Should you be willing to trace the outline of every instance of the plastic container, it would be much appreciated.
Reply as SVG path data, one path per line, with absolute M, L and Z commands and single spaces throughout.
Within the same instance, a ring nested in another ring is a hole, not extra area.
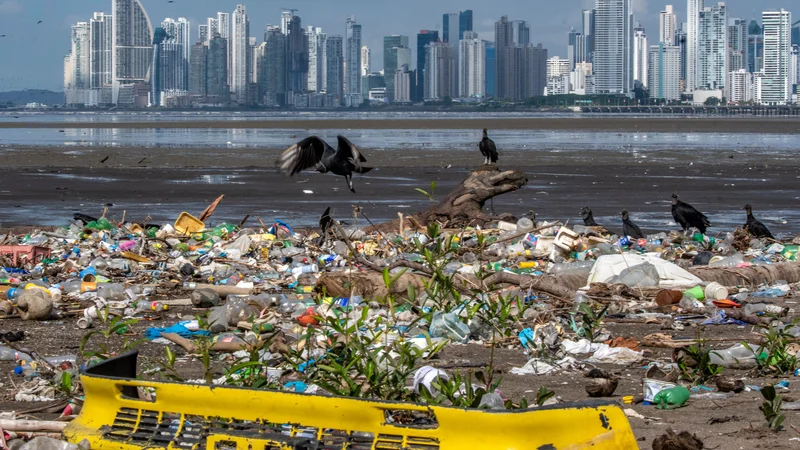
M 469 327 L 461 321 L 455 313 L 450 313 L 442 314 L 438 312 L 434 314 L 430 327 L 430 336 L 448 338 L 455 342 L 467 343 L 470 332 Z
M 102 284 L 97 287 L 97 296 L 104 299 L 108 301 L 113 301 L 124 300 L 126 297 L 124 291 L 125 290 L 123 285 L 118 283 L 110 283 L 108 284 Z
M 750 303 L 744 306 L 745 314 L 749 315 L 772 314 L 783 314 L 785 308 L 778 305 L 765 303 Z
M 27 354 L 19 352 L 6 346 L 0 345 L 0 361 L 31 361 L 32 357 Z
M 430 393 L 435 396 L 439 392 L 433 384 L 434 383 L 438 383 L 449 380 L 449 376 L 445 371 L 429 366 L 423 366 L 414 373 L 413 382 L 415 392 L 420 393 L 420 387 L 424 387 Z
M 720 300 L 727 299 L 729 294 L 728 290 L 720 284 L 716 282 L 711 282 L 706 286 L 704 290 L 705 298 L 709 300 Z
M 181 234 L 189 234 L 201 232 L 205 227 L 204 222 L 186 212 L 182 212 L 174 224 L 174 227 L 177 232 Z M 218 227 L 213 230 L 216 231 Z
M 711 263 L 710 262 L 709 267 L 722 268 L 733 268 L 737 267 L 744 262 L 744 258 L 742 254 L 738 253 Z
M 595 261 L 578 261 L 576 262 L 554 264 L 550 270 L 550 274 L 555 275 L 588 275 L 591 271 L 594 265 Z
M 653 402 L 657 404 L 659 409 L 668 409 L 677 408 L 683 406 L 690 397 L 690 392 L 685 386 L 678 386 L 671 388 L 662 390 L 655 396 Z
M 519 219 L 516 224 L 516 231 L 521 233 L 522 232 L 526 231 L 531 230 L 534 228 L 534 224 L 530 219 L 526 218 L 522 217 L 524 218 Z
M 750 369 L 757 367 L 757 357 L 756 352 L 758 352 L 760 357 L 765 354 L 759 346 L 755 344 L 749 344 L 749 350 L 744 344 L 736 344 L 731 347 L 710 352 L 710 363 L 719 365 L 728 368 Z

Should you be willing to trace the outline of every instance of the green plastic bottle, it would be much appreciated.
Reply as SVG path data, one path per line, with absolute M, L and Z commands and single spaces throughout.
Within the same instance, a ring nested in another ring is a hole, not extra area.
M 660 391 L 654 398 L 654 402 L 657 406 L 657 409 L 672 409 L 682 407 L 690 397 L 690 392 L 686 387 L 680 386 L 676 386 L 676 387 Z

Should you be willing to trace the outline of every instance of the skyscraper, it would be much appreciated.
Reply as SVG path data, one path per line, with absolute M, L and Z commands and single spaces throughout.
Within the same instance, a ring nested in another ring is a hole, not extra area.
M 473 10 L 467 10 L 459 12 L 443 14 L 443 23 L 441 41 L 447 43 L 451 43 L 454 47 L 463 37 L 465 32 L 473 30 Z
M 527 22 L 524 20 L 516 20 L 511 23 L 511 32 L 512 34 L 511 39 L 514 45 L 525 46 L 530 44 L 530 29 Z
M 281 15 L 280 30 L 282 34 L 288 36 L 289 32 L 289 28 L 293 15 L 293 10 L 284 10 Z
M 302 93 L 308 91 L 309 38 L 302 27 L 300 16 L 294 15 L 289 22 L 287 40 L 288 74 L 288 90 L 295 93 Z
M 265 33 L 266 50 L 265 53 L 265 66 L 264 70 L 265 76 L 264 85 L 267 106 L 272 106 L 285 105 L 287 102 L 286 97 L 287 79 L 288 71 L 287 67 L 286 42 L 286 37 L 281 31 L 279 27 L 268 27 Z
M 355 96 L 361 96 L 361 72 L 362 68 L 361 57 L 361 25 L 356 23 L 355 17 L 350 16 L 346 22 L 346 48 L 345 57 L 347 72 L 346 76 L 347 80 L 347 95 L 351 95 L 355 97 L 350 100 L 360 102 L 360 98 Z
M 763 37 L 764 46 L 763 55 L 763 75 L 760 79 L 762 84 L 759 90 L 761 95 L 759 99 L 762 104 L 773 105 L 779 105 L 786 104 L 791 98 L 789 79 L 791 48 L 791 13 L 783 9 L 768 11 L 762 12 Z
M 215 31 L 219 33 L 221 37 L 227 41 L 227 49 L 228 53 L 227 58 L 227 73 L 228 79 L 227 83 L 230 89 L 233 85 L 233 70 L 232 66 L 233 62 L 233 52 L 231 37 L 231 32 L 230 13 L 218 12 L 217 15 Z
M 205 44 L 206 38 L 201 36 L 191 48 L 190 59 L 190 69 L 189 94 L 193 97 L 202 101 L 206 101 L 207 89 L 207 70 L 208 46 Z
M 69 61 L 65 66 L 65 102 L 68 104 L 86 104 L 86 91 L 90 88 L 91 82 L 91 56 L 90 33 L 90 24 L 87 22 L 79 22 L 71 27 L 71 50 L 68 56 Z
M 687 0 L 687 18 L 686 39 L 686 84 L 685 88 L 687 92 L 691 92 L 698 86 L 699 74 L 698 76 L 699 50 L 699 23 L 700 11 L 703 7 L 703 0 Z
M 747 63 L 748 59 L 747 54 L 747 21 L 739 18 L 731 18 L 728 22 L 728 37 L 729 59 L 728 70 L 731 72 L 747 68 Z
M 245 5 L 239 4 L 233 13 L 232 18 L 231 49 L 232 59 L 231 68 L 232 74 L 230 78 L 232 79 L 231 89 L 234 100 L 245 104 L 247 95 L 248 54 L 249 32 L 249 22 L 246 11 Z
M 429 44 L 439 40 L 439 35 L 437 30 L 420 30 L 417 36 L 417 48 L 416 93 L 413 98 L 415 100 L 422 100 L 424 96 L 424 85 L 426 65 L 426 49 Z
M 800 22 L 793 24 L 791 32 L 792 34 L 792 45 L 800 45 Z
M 325 90 L 326 81 L 326 46 L 327 36 L 320 27 L 307 26 L 308 46 L 308 91 L 315 92 L 321 92 Z
M 484 41 L 480 39 L 477 32 L 471 31 L 467 31 L 459 42 L 459 66 L 458 70 L 459 74 L 459 97 L 477 97 L 481 98 L 485 96 L 486 77 L 485 58 L 486 49 Z
M 361 76 L 365 76 L 370 74 L 372 72 L 371 67 L 371 50 L 366 46 L 362 46 L 360 50 L 360 54 L 361 68 L 360 72 Z
M 676 31 L 676 17 L 673 11 L 673 5 L 666 5 L 664 10 L 660 12 L 659 19 L 659 42 L 665 44 L 665 46 L 670 46 L 674 45 L 674 39 Z
M 593 62 L 594 48 L 595 22 L 595 10 L 582 10 L 582 34 L 585 40 L 585 56 L 583 60 L 585 62 Z
M 433 42 L 426 47 L 426 66 L 424 96 L 424 101 L 442 101 L 449 97 L 453 99 L 456 95 L 454 89 L 455 85 L 456 71 L 455 61 L 453 57 L 453 47 L 447 43 L 439 42 Z
M 748 71 L 752 73 L 760 72 L 763 67 L 763 52 L 764 48 L 763 33 L 761 28 L 758 24 L 754 18 L 748 25 L 748 44 L 747 51 Z
M 162 106 L 161 97 L 164 92 L 170 90 L 174 90 L 176 82 L 180 75 L 177 73 L 180 69 L 179 59 L 182 58 L 182 47 L 175 42 L 163 27 L 159 27 L 154 30 L 153 45 L 153 59 L 151 65 L 150 100 L 150 106 L 156 107 Z
M 206 64 L 206 95 L 207 101 L 219 103 L 223 104 L 228 102 L 230 97 L 230 88 L 228 84 L 228 58 L 229 52 L 228 47 L 229 43 L 228 39 L 222 37 L 217 30 L 209 40 Z
M 598 94 L 618 94 L 631 95 L 633 87 L 633 17 L 631 0 L 596 0 L 595 19 L 595 51 L 593 68 L 595 72 L 595 89 Z
M 744 102 L 748 102 L 753 100 L 753 90 L 754 78 L 753 74 L 748 72 L 744 69 L 730 71 L 727 82 L 728 90 L 727 100 L 729 104 L 738 104 Z
M 649 51 L 648 87 L 650 98 L 670 100 L 681 100 L 681 83 L 680 72 L 681 68 L 680 59 L 680 47 L 676 46 L 667 46 L 664 42 L 660 42 L 658 45 L 650 46 Z
M 383 68 L 386 86 L 386 97 L 389 102 L 394 102 L 394 89 L 395 73 L 402 68 L 403 65 L 409 65 L 410 53 L 408 36 L 398 35 L 384 36 L 383 55 Z
M 647 87 L 648 81 L 648 62 L 649 48 L 647 44 L 648 40 L 644 28 L 640 25 L 634 29 L 634 36 L 633 57 L 634 61 L 633 65 L 634 69 L 634 83 L 639 82 L 643 87 Z
M 547 84 L 546 67 L 548 56 L 547 49 L 542 48 L 542 44 L 534 45 L 529 44 L 519 48 L 521 55 L 520 64 L 522 71 L 521 70 L 519 93 L 516 98 L 522 100 L 543 95 Z
M 326 43 L 326 90 L 329 95 L 333 96 L 334 102 L 337 106 L 341 104 L 343 98 L 344 64 L 343 41 L 342 36 L 329 36 Z
M 207 24 L 201 24 L 199 25 L 198 26 L 198 38 L 201 42 L 205 43 L 208 41 L 209 37 L 209 28 Z
M 548 95 L 565 95 L 569 93 L 570 89 L 570 85 L 569 81 L 571 68 L 569 60 L 561 58 L 557 56 L 553 56 L 546 61 L 547 89 Z
M 495 42 L 484 40 L 485 50 L 485 92 L 487 97 L 494 97 L 496 84 L 496 55 Z
M 459 13 L 459 40 L 464 38 L 465 33 L 469 31 L 473 31 L 473 10 L 466 10 Z
M 207 17 L 208 39 L 209 41 L 215 34 L 219 34 L 218 18 L 213 18 L 209 17 L 208 19 Z
M 89 35 L 91 49 L 90 58 L 90 89 L 100 89 L 106 86 L 110 86 L 112 82 L 112 65 L 113 43 L 112 34 L 113 28 L 112 24 L 113 16 L 100 12 L 95 12 L 93 17 L 89 23 L 90 28 Z
M 581 46 L 579 43 L 581 39 L 578 38 L 583 37 L 581 33 L 576 31 L 572 28 L 568 34 L 568 38 L 567 59 L 570 63 L 571 69 L 575 67 L 575 63 L 582 62 L 586 51 L 582 51 L 578 48 Z
M 514 75 L 514 71 L 509 71 L 509 66 L 513 65 L 511 60 L 517 55 L 511 50 L 514 46 L 512 35 L 512 27 L 507 16 L 503 16 L 495 24 L 495 48 L 496 52 L 495 57 L 495 97 L 501 99 L 510 98 L 513 94 L 510 87 L 515 83 L 510 83 L 509 79 Z M 515 69 L 519 70 L 518 65 Z
M 145 10 L 139 0 L 113 0 L 112 7 L 112 31 L 113 41 L 112 64 L 112 103 L 118 103 L 120 86 L 126 84 L 133 84 L 139 82 L 147 82 L 152 58 L 152 48 L 153 28 Z
M 178 86 L 174 89 L 183 90 L 188 90 L 189 78 L 190 39 L 190 23 L 184 18 L 180 17 L 177 21 L 171 18 L 166 18 L 162 21 L 161 26 L 166 32 L 170 43 L 177 46 L 180 52 L 180 57 L 173 62 L 181 67 L 175 69 L 176 73 L 180 73 L 182 77 L 179 81 Z
M 698 47 L 698 76 L 695 88 L 710 89 L 724 89 L 728 76 L 728 33 L 727 6 L 723 3 L 719 3 L 710 7 L 704 7 L 700 12 L 699 18 Z
M 681 92 L 686 91 L 687 57 L 687 32 L 686 34 L 687 23 L 684 21 L 676 32 L 675 41 L 675 46 L 680 47 L 680 66 Z

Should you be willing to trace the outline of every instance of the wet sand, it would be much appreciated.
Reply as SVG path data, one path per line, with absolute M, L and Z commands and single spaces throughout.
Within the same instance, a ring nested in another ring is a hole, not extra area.
M 278 174 L 273 165 L 281 150 L 225 149 L 70 148 L 58 150 L 36 147 L 0 152 L 0 164 L 6 171 L 0 182 L 0 222 L 4 225 L 62 225 L 76 212 L 99 215 L 108 203 L 111 216 L 142 220 L 148 215 L 156 222 L 173 221 L 182 210 L 198 215 L 220 193 L 226 196 L 213 219 L 214 223 L 224 220 L 238 223 L 245 215 L 259 216 L 266 222 L 277 219 L 299 226 L 313 225 L 324 208 L 331 205 L 338 220 L 351 220 L 352 205 L 361 205 L 369 218 L 376 222 L 396 217 L 397 212 L 409 213 L 425 208 L 430 203 L 413 188 L 429 189 L 430 181 L 436 181 L 436 196 L 442 196 L 482 162 L 480 154 L 387 150 L 367 153 L 369 164 L 379 168 L 353 180 L 357 194 L 348 192 L 343 177 L 306 172 L 291 178 Z M 800 159 L 785 153 L 714 152 L 701 150 L 675 152 L 667 150 L 642 153 L 631 151 L 506 151 L 501 155 L 500 168 L 525 171 L 530 182 L 521 190 L 495 198 L 494 210 L 521 215 L 534 208 L 538 219 L 580 220 L 577 213 L 584 204 L 593 207 L 597 220 L 614 230 L 622 227 L 618 214 L 625 207 L 644 230 L 675 229 L 670 212 L 670 194 L 675 192 L 707 214 L 715 226 L 712 232 L 732 229 L 746 220 L 740 208 L 750 202 L 763 222 L 777 234 L 798 234 Z
M 562 117 L 479 118 L 405 119 L 355 119 L 269 120 L 250 119 L 178 121 L 160 121 L 140 122 L 130 121 L 110 122 L 31 122 L 11 120 L 0 122 L 0 128 L 64 129 L 89 128 L 145 129 L 150 128 L 192 129 L 207 128 L 248 129 L 449 129 L 467 129 L 478 130 L 482 128 L 500 129 L 566 130 L 623 132 L 664 132 L 687 133 L 693 132 L 712 133 L 723 132 L 746 133 L 769 133 L 800 134 L 800 118 L 785 118 L 725 117 L 719 118 L 699 117 L 671 118 L 658 117 L 594 116 L 576 117 L 572 114 Z

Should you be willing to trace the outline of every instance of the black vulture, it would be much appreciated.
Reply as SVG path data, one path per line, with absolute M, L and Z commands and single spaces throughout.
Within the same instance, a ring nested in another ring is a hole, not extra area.
M 646 238 L 639 227 L 629 219 L 628 212 L 627 210 L 623 210 L 621 214 L 623 221 L 623 235 L 636 239 Z
M 604 227 L 598 224 L 593 217 L 593 212 L 588 206 L 584 206 L 580 211 L 580 215 L 584 221 L 584 225 L 591 228 L 595 232 L 601 234 L 611 234 L 611 232 Z
M 323 245 L 327 238 L 328 232 L 333 222 L 333 220 L 330 215 L 330 207 L 328 207 L 320 217 L 319 221 L 319 225 L 321 229 L 321 235 L 317 242 L 317 246 L 320 247 Z
M 498 159 L 498 155 L 495 143 L 488 136 L 488 130 L 484 128 L 483 131 L 483 137 L 479 144 L 479 148 L 482 154 L 485 158 L 484 164 L 496 163 Z
M 309 137 L 293 145 L 284 151 L 277 162 L 281 170 L 292 175 L 309 168 L 314 168 L 321 173 L 330 172 L 337 175 L 344 176 L 350 190 L 355 193 L 352 183 L 352 173 L 368 173 L 373 168 L 360 165 L 367 160 L 354 145 L 344 136 L 338 135 L 338 149 L 333 149 L 323 140 L 316 136 Z
M 746 204 L 742 209 L 746 210 L 747 216 L 747 220 L 743 228 L 756 238 L 769 238 L 774 240 L 774 237 L 765 225 L 754 217 L 752 213 L 752 208 L 750 204 Z
M 701 233 L 705 234 L 707 227 L 711 227 L 711 224 L 705 215 L 692 206 L 678 199 L 678 195 L 674 193 L 672 196 L 672 214 L 674 219 L 683 229 L 685 234 L 692 227 L 698 229 Z

